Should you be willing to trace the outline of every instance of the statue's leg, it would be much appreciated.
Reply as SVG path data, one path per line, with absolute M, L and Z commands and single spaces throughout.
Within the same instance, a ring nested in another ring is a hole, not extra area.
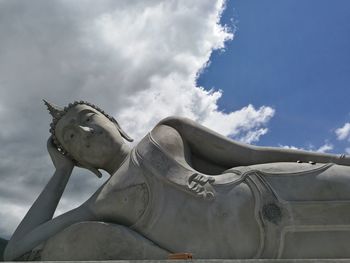
M 41 261 L 70 260 L 107 260 L 130 259 L 166 259 L 169 253 L 141 235 L 125 226 L 101 222 L 83 222 L 72 225 L 48 240 L 45 244 L 41 253 Z

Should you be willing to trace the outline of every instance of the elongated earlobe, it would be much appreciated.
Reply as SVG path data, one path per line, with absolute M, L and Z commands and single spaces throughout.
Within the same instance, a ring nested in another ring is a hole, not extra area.
M 133 140 L 120 126 L 118 122 L 112 117 L 112 121 L 115 123 L 118 128 L 119 131 L 123 138 L 130 142 L 134 141 Z
M 87 167 L 83 167 L 89 170 L 93 173 L 99 178 L 103 177 L 102 176 L 102 173 L 97 169 L 89 166 Z
M 76 166 L 81 167 L 79 168 L 84 168 L 90 171 L 95 174 L 98 178 L 101 178 L 102 176 L 102 174 L 98 169 L 91 166 L 85 163 L 80 163 L 76 162 Z

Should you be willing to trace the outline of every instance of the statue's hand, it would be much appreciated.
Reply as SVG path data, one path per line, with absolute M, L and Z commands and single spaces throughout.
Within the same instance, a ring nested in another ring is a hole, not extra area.
M 194 175 L 191 175 L 188 181 L 188 185 L 190 189 L 190 191 L 203 198 L 209 200 L 211 200 L 215 198 L 215 194 L 214 196 L 215 191 L 213 187 L 212 186 L 212 182 L 213 184 L 215 180 L 213 177 L 196 173 L 192 174 Z
M 58 150 L 53 142 L 53 141 L 52 137 L 50 137 L 47 142 L 47 149 L 54 165 L 57 171 L 58 170 L 70 171 L 72 170 L 74 166 L 74 162 L 68 157 L 64 155 L 59 151 Z

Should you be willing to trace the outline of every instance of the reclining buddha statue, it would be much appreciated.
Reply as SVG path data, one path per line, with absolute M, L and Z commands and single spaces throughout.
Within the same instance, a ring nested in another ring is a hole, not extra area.
M 131 148 L 123 140 L 132 141 L 115 119 L 96 106 L 84 101 L 75 102 L 64 108 L 45 102 L 53 118 L 47 148 L 55 168 L 53 175 L 17 228 L 5 249 L 4 260 L 94 260 L 127 259 L 166 259 L 171 253 L 192 253 L 194 258 L 221 259 L 272 258 L 342 258 L 350 256 L 350 158 L 346 156 L 269 147 L 259 147 L 236 142 L 186 118 L 172 117 L 161 120 L 141 141 Z M 75 166 L 83 167 L 101 177 L 100 170 L 105 170 L 111 176 L 88 200 L 75 209 L 53 218 L 58 203 Z

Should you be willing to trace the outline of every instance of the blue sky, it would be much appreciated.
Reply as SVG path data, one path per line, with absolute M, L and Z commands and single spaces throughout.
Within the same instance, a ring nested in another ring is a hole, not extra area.
M 211 64 L 198 79 L 198 84 L 207 88 L 213 87 L 223 90 L 224 95 L 219 102 L 220 110 L 229 111 L 238 109 L 250 103 L 256 106 L 267 105 L 275 109 L 276 113 L 268 125 L 269 132 L 265 135 L 255 144 L 276 146 L 281 145 L 290 145 L 307 148 L 311 145 L 317 148 L 327 142 L 334 145 L 333 152 L 343 152 L 347 143 L 337 141 L 334 130 L 344 125 L 349 119 L 350 47 L 350 1 L 344 0 L 311 0 L 305 1 L 285 0 L 281 1 L 273 0 L 236 0 L 228 2 L 221 20 L 223 24 L 236 25 L 235 39 L 226 44 L 226 52 L 215 51 L 211 58 Z

